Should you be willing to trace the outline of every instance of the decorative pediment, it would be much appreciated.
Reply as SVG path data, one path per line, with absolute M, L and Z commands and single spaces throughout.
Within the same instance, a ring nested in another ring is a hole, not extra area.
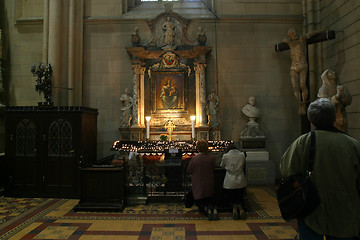
M 167 8 L 166 11 L 160 14 L 154 19 L 148 20 L 147 23 L 149 27 L 151 32 L 151 36 L 149 41 L 143 45 L 146 47 L 160 47 L 166 50 L 171 49 L 175 49 L 179 46 L 184 46 L 191 45 L 191 43 L 188 39 L 187 34 L 188 25 L 190 24 L 191 20 L 186 19 L 177 13 L 173 12 L 171 8 Z
M 183 69 L 186 71 L 187 71 L 188 76 L 189 76 L 191 72 L 191 68 L 188 66 L 184 64 L 179 61 L 179 55 L 174 52 L 170 51 L 167 51 L 160 55 L 160 61 L 149 68 L 149 75 L 151 78 L 151 70 L 159 70 L 178 69 Z

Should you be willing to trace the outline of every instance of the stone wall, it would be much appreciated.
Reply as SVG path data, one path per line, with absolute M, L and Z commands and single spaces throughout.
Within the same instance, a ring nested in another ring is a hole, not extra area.
M 360 141 L 360 73 L 359 69 L 360 63 L 360 1 L 336 1 L 326 0 L 321 2 L 321 27 L 324 29 L 332 29 L 336 31 L 336 39 L 323 46 L 323 53 L 322 57 L 323 61 L 322 66 L 322 71 L 330 68 L 335 70 L 339 81 L 342 84 L 349 90 L 352 96 L 352 103 L 346 109 L 348 116 L 348 120 L 349 126 L 348 133 Z M 319 86 L 321 86 L 319 78 Z

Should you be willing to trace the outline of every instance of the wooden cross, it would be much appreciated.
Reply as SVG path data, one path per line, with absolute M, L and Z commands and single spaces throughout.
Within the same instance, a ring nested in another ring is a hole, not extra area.
M 336 35 L 335 31 L 331 30 L 327 31 L 321 32 L 307 39 L 307 45 L 314 44 L 316 43 L 325 41 L 335 39 Z M 283 42 L 275 45 L 275 51 L 278 52 L 284 51 L 290 49 L 288 44 Z
M 290 49 L 290 55 L 292 62 L 290 69 L 290 75 L 291 81 L 295 96 L 297 100 L 299 110 L 298 111 L 299 115 L 302 115 L 302 132 L 306 132 L 310 130 L 310 124 L 306 117 L 306 113 L 308 94 L 307 84 L 308 74 L 308 52 L 307 45 L 312 44 L 328 40 L 335 39 L 335 31 L 332 30 L 328 31 L 318 32 L 320 31 L 313 32 L 301 37 L 297 36 L 296 30 L 292 28 L 288 31 L 289 39 L 275 45 L 275 51 L 278 52 L 284 51 Z

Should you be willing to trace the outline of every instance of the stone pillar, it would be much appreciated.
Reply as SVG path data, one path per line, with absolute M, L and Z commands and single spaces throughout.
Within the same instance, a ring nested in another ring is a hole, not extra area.
M 139 111 L 139 102 L 141 106 L 141 101 L 139 101 L 140 80 L 140 74 L 144 75 L 144 70 L 141 66 L 137 64 L 133 64 L 132 66 L 133 74 L 133 101 L 132 120 L 132 126 L 130 127 L 140 127 L 139 124 L 140 124 L 139 117 L 139 112 L 141 113 L 141 110 Z
M 42 61 L 46 66 L 48 63 L 48 56 L 49 38 L 49 0 L 44 0 L 44 8 L 43 27 L 43 56 Z
M 145 101 L 144 86 L 145 72 L 146 68 L 144 67 L 139 67 L 139 75 L 140 73 L 139 80 L 139 93 L 138 112 L 138 121 L 139 125 L 141 128 L 145 128 L 146 127 L 145 122 Z
M 61 52 L 62 48 L 61 25 L 62 0 L 50 0 L 49 3 L 49 25 L 48 58 L 48 62 L 53 66 L 52 85 L 55 86 L 62 86 L 61 75 Z M 61 91 L 57 88 L 52 88 L 52 99 L 55 105 L 61 104 Z
M 83 28 L 83 18 L 84 0 L 44 0 L 44 24 L 43 28 L 44 32 L 43 41 L 43 62 L 51 64 L 53 68 L 52 83 L 53 87 L 52 92 L 52 98 L 55 105 L 82 105 L 82 82 Z
M 70 0 L 69 11 L 69 29 L 68 42 L 69 46 L 68 53 L 68 59 L 67 64 L 68 68 L 67 87 L 71 89 L 63 90 L 63 91 L 68 93 L 68 105 L 82 105 L 82 81 L 83 43 L 83 0 Z
M 207 126 L 206 111 L 206 78 L 205 74 L 206 66 L 208 66 L 204 63 L 195 63 L 194 70 L 195 68 L 196 94 L 196 126 L 198 127 Z

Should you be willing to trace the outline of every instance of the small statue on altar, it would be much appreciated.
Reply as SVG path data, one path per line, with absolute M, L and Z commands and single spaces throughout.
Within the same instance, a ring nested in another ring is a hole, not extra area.
M 208 123 L 210 127 L 217 127 L 219 126 L 218 115 L 218 109 L 219 99 L 217 95 L 215 93 L 215 89 L 212 89 L 211 92 L 207 98 L 207 102 L 206 111 L 208 118 Z
M 130 97 L 130 92 L 128 88 L 127 87 L 124 91 L 124 94 L 121 95 L 120 100 L 121 104 L 120 102 L 121 107 L 120 107 L 122 114 L 120 123 L 120 127 L 129 127 L 132 117 L 131 111 L 133 104 L 133 100 L 131 96 Z
M 134 31 L 131 36 L 131 40 L 133 48 L 134 47 L 138 47 L 141 39 L 138 33 L 139 31 L 139 27 L 135 27 Z

